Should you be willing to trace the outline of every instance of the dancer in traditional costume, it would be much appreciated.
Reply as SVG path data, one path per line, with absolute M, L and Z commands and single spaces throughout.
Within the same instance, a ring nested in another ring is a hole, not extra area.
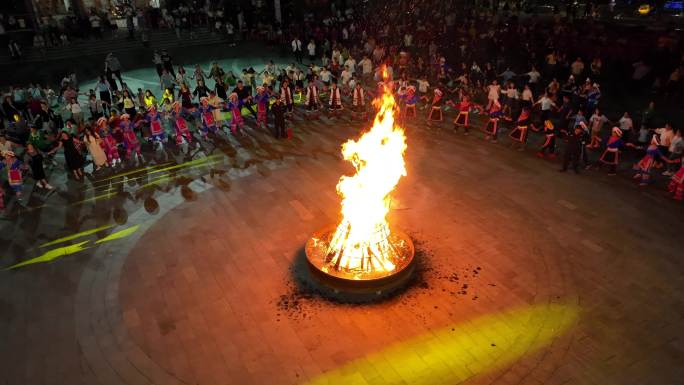
M 467 136 L 469 133 L 469 116 L 472 105 L 469 99 L 469 97 L 464 95 L 461 100 L 456 106 L 458 109 L 458 113 L 454 121 L 454 131 L 458 131 L 459 127 L 464 127 L 464 132 Z M 500 105 L 499 108 L 500 111 Z
M 103 117 L 99 117 L 95 124 L 95 132 L 96 132 L 102 137 L 104 137 L 107 133 L 109 131 L 108 122 L 107 118 Z
M 241 109 L 243 104 L 243 100 L 239 100 L 237 93 L 231 93 L 227 105 L 228 110 L 230 110 L 232 115 L 231 122 L 231 129 L 234 135 L 235 134 L 239 133 L 244 136 L 242 129 L 244 125 L 244 120 L 241 113 Z
M 182 145 L 185 140 L 188 144 L 192 143 L 192 135 L 189 129 L 187 122 L 184 118 L 182 112 L 182 108 L 179 102 L 174 102 L 173 105 L 172 116 L 176 142 L 177 145 Z
M 431 108 L 428 117 L 428 122 L 437 121 L 443 121 L 443 115 L 442 106 L 444 102 L 443 98 L 444 94 L 439 88 L 435 88 L 433 98 L 431 104 Z
M 199 114 L 201 119 L 201 123 L 200 130 L 203 137 L 206 138 L 209 132 L 216 133 L 217 129 L 214 112 L 212 111 L 216 108 L 209 103 L 209 99 L 206 97 L 202 97 L 200 100 L 200 105 L 198 109 Z
M 104 150 L 106 155 L 107 155 L 108 163 L 113 167 L 121 163 L 119 152 L 118 143 L 114 136 L 113 137 L 112 132 L 106 124 L 106 119 L 104 125 L 100 122 L 106 118 L 101 118 L 98 121 L 98 126 L 102 126 L 102 130 L 103 134 L 101 134 L 103 141 L 102 140 Z
M 605 149 L 599 160 L 603 164 L 609 165 L 609 175 L 615 175 L 616 173 L 617 166 L 619 163 L 619 151 L 623 144 L 624 143 L 622 137 L 623 134 L 619 127 L 613 127 L 611 132 L 611 136 L 607 140 Z
M 163 127 L 161 114 L 159 113 L 154 105 L 153 105 L 148 108 L 148 111 L 145 117 L 144 121 L 149 124 L 150 132 L 150 136 L 153 141 L 162 143 L 166 141 L 166 135 Z M 124 134 L 125 136 L 125 129 Z
M 411 85 L 406 88 L 405 107 L 405 117 L 411 116 L 415 118 L 417 115 L 416 108 L 418 100 L 418 97 L 416 93 L 416 87 Z
M 528 130 L 531 124 L 530 119 L 531 112 L 529 107 L 524 107 L 521 113 L 516 122 L 516 126 L 508 136 L 515 142 L 519 143 L 519 150 L 523 151 L 525 147 L 527 139 Z
M 127 128 L 132 128 L 133 124 L 130 120 L 130 115 L 126 113 L 125 113 L 120 116 L 119 125 L 119 126 L 122 131 L 126 129 Z
M 497 143 L 498 139 L 499 121 L 504 115 L 503 109 L 498 99 L 492 100 L 489 110 L 489 119 L 485 127 L 485 140 L 492 140 L 492 143 Z M 466 116 L 466 134 L 467 132 L 467 120 L 468 116 Z
M 269 110 L 270 96 L 265 87 L 263 86 L 257 86 L 257 93 L 254 98 L 257 106 L 257 127 L 263 127 L 265 130 L 268 126 L 267 115 Z
M 356 83 L 356 84 L 352 91 L 352 109 L 353 113 L 352 117 L 361 120 L 367 120 L 368 116 L 366 108 L 365 97 L 365 92 L 363 88 L 360 83 Z
M 20 199 L 22 194 L 23 184 L 23 175 L 21 170 L 23 162 L 15 157 L 14 152 L 10 151 L 6 151 L 3 153 L 4 161 L 0 163 L 0 169 L 7 168 L 7 172 L 8 182 L 12 190 L 14 191 L 17 198 Z
M 337 83 L 333 82 L 330 90 L 329 101 L 329 109 L 333 114 L 343 109 L 342 104 L 340 89 L 337 84 Z
M 127 125 L 129 126 L 123 127 L 124 145 L 126 150 L 126 159 L 130 160 L 132 152 L 136 158 L 140 162 L 144 162 L 144 159 L 141 153 L 141 145 L 136 134 L 131 125 Z
M 635 173 L 634 178 L 640 181 L 640 186 L 647 186 L 651 181 L 651 177 L 656 161 L 664 158 L 658 147 L 660 143 L 657 135 L 653 135 L 650 143 L 646 150 L 646 153 L 642 159 L 637 163 L 634 166 Z
M 319 90 L 314 79 L 308 83 L 306 90 L 306 109 L 311 112 L 315 112 L 318 111 L 320 105 Z
M 544 138 L 544 142 L 541 147 L 537 154 L 538 157 L 543 158 L 547 157 L 547 149 L 548 151 L 548 159 L 552 160 L 556 157 L 555 150 L 555 128 L 551 120 L 545 120 L 544 123 L 543 132 Z
M 280 97 L 284 105 L 286 106 L 287 112 L 289 114 L 293 113 L 294 101 L 291 88 L 290 88 L 288 80 L 284 80 L 281 85 Z
M 671 180 L 668 186 L 668 191 L 674 194 L 673 199 L 680 201 L 684 200 L 684 163 L 682 163 L 681 167 L 676 173 L 672 175 Z

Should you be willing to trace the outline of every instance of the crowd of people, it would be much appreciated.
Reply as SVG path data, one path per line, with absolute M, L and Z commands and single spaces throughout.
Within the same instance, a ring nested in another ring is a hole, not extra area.
M 92 8 L 85 14 L 79 15 L 69 8 L 63 18 L 52 15 L 46 15 L 38 19 L 37 33 L 34 34 L 32 46 L 42 51 L 46 48 L 64 46 L 76 41 L 106 38 L 125 35 L 129 39 L 139 39 L 146 43 L 150 40 L 150 31 L 173 30 L 179 39 L 186 36 L 194 38 L 198 29 L 204 29 L 224 35 L 230 40 L 237 39 L 244 31 L 245 37 L 254 38 L 267 26 L 273 32 L 277 23 L 264 23 L 257 21 L 253 7 L 243 9 L 239 6 L 226 7 L 220 2 L 213 4 L 196 0 L 185 3 L 176 3 L 173 8 L 161 8 L 151 5 L 135 8 L 130 4 L 123 2 L 108 10 Z M 8 46 L 11 57 L 21 57 L 21 45 L 13 39 Z
M 636 117 L 613 106 L 610 118 L 604 110 L 603 82 L 613 85 L 611 76 L 621 72 L 636 89 L 647 88 L 678 95 L 681 86 L 677 75 L 683 68 L 678 44 L 659 39 L 660 62 L 636 62 L 631 77 L 624 72 L 623 51 L 610 49 L 602 36 L 592 36 L 593 47 L 588 49 L 575 33 L 577 27 L 562 19 L 548 24 L 523 23 L 491 13 L 463 14 L 443 2 L 428 1 L 420 5 L 401 1 L 397 7 L 335 10 L 324 17 L 307 16 L 284 32 L 290 39 L 281 38 L 294 61 L 290 64 L 256 63 L 236 74 L 215 62 L 208 68 L 179 66 L 166 51 L 154 51 L 153 58 L 160 87 L 133 90 L 123 81 L 121 64 L 113 53 L 106 56 L 101 77 L 93 89 L 82 90 L 74 73 L 62 79 L 58 91 L 36 85 L 12 88 L 3 98 L 0 145 L 10 188 L 20 197 L 25 173 L 30 172 L 38 188 L 51 189 L 42 163 L 54 163 L 53 154 L 63 150 L 66 166 L 75 180 L 83 180 L 87 157 L 94 173 L 105 167 L 128 167 L 144 163 L 148 154 L 155 156 L 175 147 L 185 152 L 221 136 L 242 136 L 253 130 L 267 130 L 280 139 L 288 138 L 298 123 L 325 114 L 331 119 L 367 120 L 373 113 L 372 98 L 390 91 L 398 101 L 400 119 L 469 135 L 480 130 L 484 139 L 496 143 L 506 131 L 509 143 L 523 151 L 528 146 L 537 146 L 537 156 L 550 160 L 562 153 L 561 171 L 603 168 L 612 176 L 627 159 L 640 186 L 649 186 L 659 174 L 670 179 L 668 186 L 675 199 L 684 200 L 683 135 L 668 122 L 658 122 L 653 101 Z

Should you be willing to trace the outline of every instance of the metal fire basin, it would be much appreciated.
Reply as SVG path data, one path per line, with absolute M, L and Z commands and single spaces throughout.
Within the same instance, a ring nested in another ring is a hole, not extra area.
M 392 260 L 395 265 L 395 269 L 390 271 L 356 272 L 342 269 L 337 270 L 330 266 L 327 260 L 328 256 L 327 251 L 330 241 L 336 230 L 336 226 L 328 226 L 314 233 L 305 245 L 305 252 L 309 268 L 313 278 L 320 284 L 337 292 L 358 293 L 375 293 L 379 295 L 397 289 L 403 285 L 410 279 L 415 268 L 414 258 L 415 252 L 414 245 L 410 237 L 402 231 L 391 229 L 389 239 L 390 244 L 394 246 L 397 254 Z

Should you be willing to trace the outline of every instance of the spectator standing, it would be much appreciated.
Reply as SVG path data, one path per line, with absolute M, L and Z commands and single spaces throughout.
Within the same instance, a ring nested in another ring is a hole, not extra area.
M 176 83 L 175 82 L 174 76 L 165 69 L 162 69 L 162 74 L 160 78 L 160 86 L 162 91 L 169 90 L 173 93 L 174 88 Z
M 312 38 L 307 46 L 307 48 L 309 59 L 309 60 L 311 63 L 315 62 L 316 54 L 316 45 L 313 39 Z
M 65 131 L 62 131 L 58 144 L 50 153 L 53 153 L 57 151 L 61 148 L 63 149 L 67 166 L 72 172 L 76 180 L 81 180 L 83 177 L 83 159 L 79 150 L 78 149 L 78 140 L 69 133 Z
M 625 142 L 629 142 L 632 134 L 633 128 L 633 122 L 629 113 L 625 112 L 618 122 L 619 127 L 622 132 L 622 137 Z
M 571 73 L 574 77 L 579 79 L 582 75 L 583 74 L 585 69 L 585 65 L 583 61 L 582 61 L 580 57 L 577 57 L 575 61 L 571 64 Z
M 123 82 L 121 74 L 121 70 L 122 68 L 118 58 L 110 52 L 107 56 L 105 60 L 105 73 L 109 79 L 113 79 L 112 75 L 116 77 L 123 86 Z
M 40 151 L 31 143 L 28 143 L 26 157 L 31 169 L 31 173 L 38 187 L 50 190 L 55 188 L 49 184 L 45 173 L 43 164 L 44 158 Z
M 90 25 L 91 27 L 91 31 L 93 35 L 96 39 L 102 39 L 102 21 L 100 17 L 94 12 L 92 12 L 89 18 Z
M 291 43 L 292 51 L 294 55 L 297 62 L 301 64 L 302 62 L 303 48 L 301 40 L 297 37 L 295 37 L 292 41 Z
M 158 77 L 161 77 L 163 68 L 163 64 L 162 60 L 161 55 L 158 50 L 155 50 L 153 54 L 153 62 L 155 66 Z
M 65 110 L 71 113 L 71 117 L 79 126 L 83 123 L 84 119 L 81 107 L 76 98 L 71 98 L 65 107 Z
M 161 58 L 163 66 L 164 69 L 174 77 L 175 77 L 175 72 L 173 68 L 172 57 L 168 54 L 167 50 L 162 50 L 161 53 Z

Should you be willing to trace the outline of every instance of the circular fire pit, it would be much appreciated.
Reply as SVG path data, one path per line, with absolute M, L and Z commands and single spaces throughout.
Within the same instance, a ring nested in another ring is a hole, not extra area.
M 355 293 L 372 293 L 380 295 L 390 292 L 402 286 L 412 275 L 414 268 L 414 256 L 415 252 L 413 243 L 409 236 L 402 232 L 393 229 L 388 236 L 387 242 L 391 245 L 392 253 L 389 257 L 395 268 L 391 270 L 373 269 L 346 269 L 340 266 L 335 266 L 332 262 L 329 253 L 329 245 L 336 229 L 334 225 L 315 232 L 305 245 L 305 252 L 309 268 L 313 277 L 319 284 L 331 288 L 336 292 Z

